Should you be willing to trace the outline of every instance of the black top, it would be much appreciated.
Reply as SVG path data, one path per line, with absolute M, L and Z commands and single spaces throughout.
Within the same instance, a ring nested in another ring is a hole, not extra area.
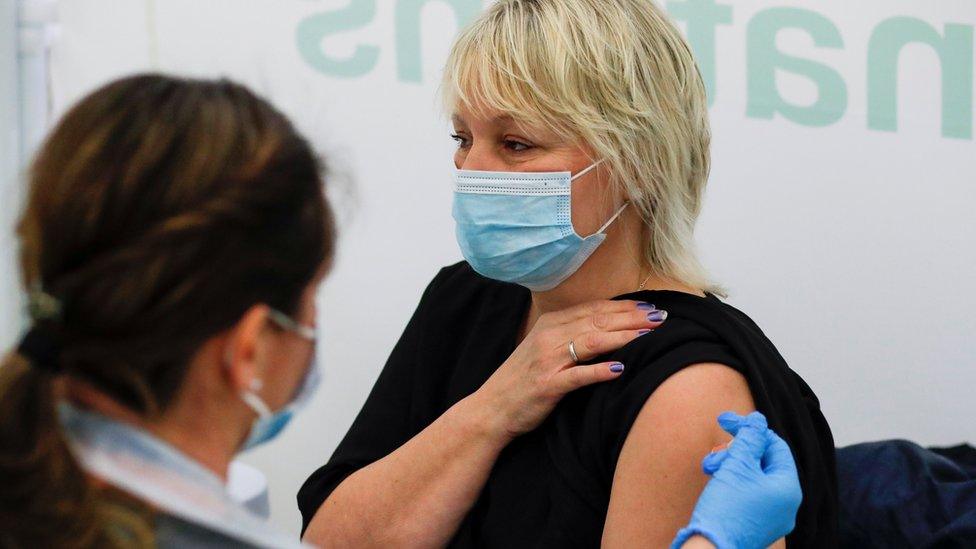
M 663 327 L 596 361 L 618 360 L 628 367 L 618 379 L 570 393 L 538 429 L 515 440 L 502 452 L 478 500 L 452 540 L 451 547 L 599 547 L 616 463 L 627 434 L 647 399 L 669 376 L 696 363 L 722 363 L 740 372 L 747 381 L 757 408 L 768 417 L 770 425 L 790 444 L 797 462 L 804 496 L 794 533 L 787 539 L 790 547 L 832 547 L 837 545 L 836 478 L 832 435 L 812 391 L 788 366 L 759 328 L 746 315 L 714 298 L 669 291 L 645 291 L 619 297 L 650 302 L 670 313 Z M 457 402 L 477 390 L 516 347 L 516 340 L 530 303 L 530 292 L 521 286 L 489 280 L 475 273 L 465 262 L 443 269 L 428 287 L 414 315 L 392 353 L 357 419 L 327 464 L 313 473 L 297 494 L 305 528 L 320 505 L 347 476 L 397 449 Z

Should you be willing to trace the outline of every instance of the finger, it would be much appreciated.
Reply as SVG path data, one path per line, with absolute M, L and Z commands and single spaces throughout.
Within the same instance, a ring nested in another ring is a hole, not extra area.
M 668 315 L 667 311 L 654 309 L 648 310 L 635 309 L 630 311 L 611 313 L 599 313 L 583 317 L 558 327 L 571 339 L 578 335 L 592 331 L 603 332 L 610 332 L 626 330 L 655 329 L 665 321 Z
M 718 422 L 721 428 L 734 437 L 743 425 L 752 425 L 760 429 L 765 429 L 768 425 L 765 416 L 757 411 L 751 413 L 746 416 L 742 416 L 733 412 L 725 412 L 719 415 Z
M 591 332 L 582 334 L 572 339 L 573 345 L 580 362 L 584 362 L 601 355 L 620 349 L 639 337 L 649 334 L 653 330 L 647 329 L 627 330 L 612 332 Z M 568 353 L 568 341 L 565 348 L 558 351 Z
M 555 312 L 549 314 L 557 323 L 566 324 L 585 317 L 601 314 L 608 314 L 632 312 L 636 310 L 643 310 L 648 313 L 655 307 L 647 303 L 629 300 L 599 300 L 587 302 Z
M 576 366 L 563 371 L 553 376 L 553 384 L 556 391 L 562 395 L 586 386 L 619 378 L 624 370 L 624 365 L 618 362 L 607 362 L 593 365 Z
M 761 465 L 761 460 L 767 449 L 770 438 L 767 435 L 768 429 L 759 427 L 751 424 L 744 424 L 740 428 L 729 448 L 729 456 L 747 463 L 754 463 L 758 469 Z
M 724 412 L 718 416 L 718 424 L 725 432 L 733 436 L 737 434 L 740 428 L 745 421 L 745 417 L 733 412 Z
M 566 323 L 549 326 L 549 341 L 556 342 L 557 352 L 562 352 L 572 343 L 578 362 L 584 362 L 605 353 L 619 349 L 636 338 L 649 333 L 660 326 L 667 317 L 667 312 L 655 309 L 653 305 L 636 302 L 627 302 L 636 306 L 623 312 L 599 312 L 575 319 Z M 604 334 L 613 334 L 608 337 Z
M 728 449 L 724 449 L 719 451 L 708 454 L 702 461 L 702 469 L 705 474 L 712 475 L 717 471 L 728 456 Z
M 772 430 L 767 430 L 768 445 L 762 457 L 762 469 L 768 474 L 778 474 L 797 475 L 797 467 L 791 451 L 787 443 Z

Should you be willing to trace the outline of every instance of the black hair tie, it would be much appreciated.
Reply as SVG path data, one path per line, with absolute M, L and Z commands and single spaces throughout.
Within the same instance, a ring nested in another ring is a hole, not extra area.
M 60 362 L 61 347 L 57 339 L 49 330 L 36 325 L 27 332 L 19 343 L 17 351 L 30 361 L 32 365 L 42 371 L 52 374 L 59 374 L 62 370 Z

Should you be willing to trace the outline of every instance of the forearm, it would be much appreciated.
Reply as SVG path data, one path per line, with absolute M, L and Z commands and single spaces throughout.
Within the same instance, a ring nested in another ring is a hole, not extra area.
M 305 536 L 306 541 L 328 547 L 357 546 L 436 547 L 446 545 L 480 493 L 500 452 L 511 439 L 505 430 L 495 426 L 492 410 L 482 402 L 478 392 L 452 407 L 428 427 L 391 454 L 353 474 L 338 486 L 313 517 Z
M 710 542 L 707 538 L 700 536 L 694 536 L 686 541 L 681 547 L 681 549 L 716 549 L 716 546 Z M 785 548 L 785 540 L 778 540 L 771 548 L 776 549 Z

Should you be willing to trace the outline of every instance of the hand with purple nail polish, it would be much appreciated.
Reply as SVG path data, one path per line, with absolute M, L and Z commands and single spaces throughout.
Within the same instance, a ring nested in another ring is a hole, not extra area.
M 490 409 L 501 411 L 497 416 L 500 428 L 514 437 L 533 430 L 545 419 L 565 394 L 585 386 L 614 380 L 624 373 L 627 365 L 616 362 L 588 364 L 594 358 L 616 350 L 659 327 L 667 319 L 667 313 L 649 303 L 629 301 L 600 301 L 585 304 L 561 311 L 542 315 L 515 351 L 476 393 L 477 397 L 487 399 Z

